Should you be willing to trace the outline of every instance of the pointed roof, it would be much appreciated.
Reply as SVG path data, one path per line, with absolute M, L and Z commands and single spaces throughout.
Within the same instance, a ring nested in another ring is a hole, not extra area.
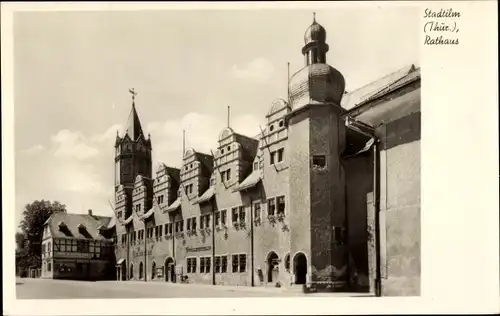
M 131 140 L 136 141 L 142 133 L 143 137 L 144 136 L 141 124 L 135 106 L 135 101 L 132 105 L 132 108 L 126 123 L 125 128 L 125 134 L 129 136 Z

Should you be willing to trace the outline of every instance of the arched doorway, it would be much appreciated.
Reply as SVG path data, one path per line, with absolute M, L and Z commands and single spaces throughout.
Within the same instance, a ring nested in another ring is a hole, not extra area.
M 164 270 L 165 272 L 165 281 L 167 282 L 171 282 L 175 283 L 175 269 L 174 260 L 170 257 L 168 257 L 165 262 Z
M 139 279 L 143 279 L 144 275 L 144 266 L 143 262 L 140 262 L 139 267 Z
M 156 275 L 156 264 L 153 260 L 152 266 L 151 277 L 151 279 L 155 279 Z
M 307 268 L 307 261 L 306 256 L 302 253 L 297 253 L 294 258 L 294 266 L 295 280 L 295 284 L 306 284 Z
M 277 282 L 279 273 L 278 269 L 279 259 L 278 255 L 273 251 L 272 251 L 268 254 L 267 259 L 267 282 L 272 284 L 273 283 Z
M 132 263 L 131 262 L 129 269 L 130 270 L 129 273 L 129 280 L 132 280 L 134 277 L 134 267 Z

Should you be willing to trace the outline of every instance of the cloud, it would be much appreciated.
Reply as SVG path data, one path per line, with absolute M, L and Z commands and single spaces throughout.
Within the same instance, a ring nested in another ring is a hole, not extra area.
M 29 155 L 34 155 L 39 153 L 45 150 L 45 147 L 41 144 L 37 144 L 30 148 L 23 150 L 22 152 Z
M 114 141 L 116 137 L 117 131 L 119 132 L 123 130 L 123 128 L 121 124 L 115 124 L 111 126 L 102 134 L 97 134 L 91 137 L 90 140 L 92 142 L 102 143 L 105 142 Z
M 246 79 L 262 83 L 268 82 L 274 74 L 274 67 L 271 61 L 267 59 L 263 58 L 258 58 L 251 61 L 242 67 L 235 65 L 232 67 L 231 72 L 232 76 L 238 79 Z
M 56 157 L 71 158 L 75 158 L 79 160 L 84 160 L 98 155 L 99 150 L 87 144 L 87 140 L 82 134 L 64 129 L 66 130 L 61 130 L 55 135 L 51 137 L 52 142 L 56 145 L 56 149 L 54 154 Z

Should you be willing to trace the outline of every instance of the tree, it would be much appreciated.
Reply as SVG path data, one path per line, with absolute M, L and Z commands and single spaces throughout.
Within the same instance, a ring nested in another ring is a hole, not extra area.
M 20 264 L 24 268 L 31 266 L 41 267 L 41 245 L 43 234 L 43 225 L 52 214 L 58 212 L 66 212 L 66 206 L 57 201 L 53 202 L 43 200 L 39 201 L 37 200 L 25 206 L 23 213 L 23 219 L 20 224 L 21 233 L 16 233 L 16 243 L 18 247 L 22 246 L 16 253 L 16 264 Z

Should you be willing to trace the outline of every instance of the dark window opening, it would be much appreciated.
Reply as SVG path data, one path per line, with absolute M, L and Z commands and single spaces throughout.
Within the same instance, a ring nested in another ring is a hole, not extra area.
M 314 167 L 325 168 L 326 166 L 326 159 L 325 155 L 317 155 L 313 156 L 313 165 Z

